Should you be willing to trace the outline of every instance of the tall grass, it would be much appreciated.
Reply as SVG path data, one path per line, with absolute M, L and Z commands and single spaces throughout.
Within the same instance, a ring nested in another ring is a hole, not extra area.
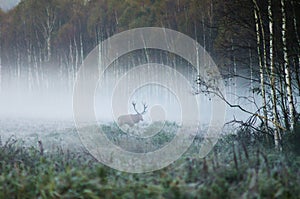
M 24 147 L 21 140 L 11 139 L 0 145 L 0 198 L 213 198 L 217 199 L 222 198 L 300 198 L 300 156 L 294 151 L 276 151 L 271 147 L 267 147 L 251 138 L 246 137 L 250 134 L 241 132 L 237 135 L 224 136 L 218 143 L 210 154 L 204 159 L 197 158 L 197 154 L 186 155 L 168 167 L 158 171 L 142 174 L 130 174 L 117 171 L 107 167 L 98 162 L 84 150 L 77 152 L 66 151 L 59 148 L 45 154 L 42 141 L 37 147 Z M 190 150 L 195 150 L 199 144 L 195 144 Z

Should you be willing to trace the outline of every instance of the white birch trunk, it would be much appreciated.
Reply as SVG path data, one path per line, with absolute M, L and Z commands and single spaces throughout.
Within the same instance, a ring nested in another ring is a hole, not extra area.
M 84 58 L 84 54 L 83 41 L 82 34 L 80 34 L 80 59 L 81 59 L 80 63 L 83 64 Z
M 79 52 L 77 43 L 75 35 L 74 36 L 74 40 L 73 38 L 74 42 L 75 57 L 74 72 L 73 76 L 74 74 L 74 81 L 75 79 L 76 73 L 79 63 Z
M 274 47 L 273 49 L 274 44 L 273 35 L 273 21 L 272 4 L 272 0 L 268 0 L 268 10 L 269 26 L 269 30 L 270 34 L 269 41 L 270 48 L 269 49 L 270 71 L 271 94 L 272 104 L 272 109 L 274 120 L 275 126 L 276 124 L 276 129 L 274 133 L 274 143 L 276 148 L 280 147 L 279 146 L 280 138 L 279 133 L 280 133 L 278 128 L 279 122 L 277 107 L 277 97 L 275 75 L 274 56 L 273 58 L 274 51 Z
M 73 49 L 72 43 L 70 40 L 69 53 L 69 63 L 68 61 L 69 65 L 68 63 L 70 69 L 69 74 L 70 80 L 69 85 L 70 83 L 69 88 L 71 89 L 74 82 L 74 64 Z
M 19 90 L 20 88 L 21 74 L 21 57 L 20 53 L 18 49 L 19 49 L 18 44 L 17 46 L 17 85 Z
M 287 95 L 289 106 L 289 112 L 291 119 L 291 123 L 290 125 L 292 129 L 294 128 L 295 120 L 295 110 L 294 106 L 292 88 L 291 81 L 291 77 L 289 64 L 287 48 L 287 39 L 286 20 L 285 1 L 286 0 L 281 0 L 281 4 L 282 20 L 282 39 L 283 45 L 284 63 L 285 77 L 286 85 Z
M 0 93 L 1 95 L 2 87 L 2 48 L 1 41 L 0 43 Z M 1 40 L 2 37 L 1 32 L 1 27 L 0 25 L 0 42 Z
M 51 35 L 47 36 L 46 40 L 47 44 L 47 56 L 46 61 L 49 61 L 51 58 L 51 36 L 49 36 Z
M 45 8 L 46 16 L 46 21 L 41 23 L 43 30 L 43 36 L 46 42 L 46 61 L 49 61 L 51 58 L 51 35 L 54 29 L 55 25 L 56 18 L 56 14 L 54 10 L 54 8 L 50 8 L 49 6 Z
M 39 66 L 38 61 L 38 59 L 36 54 L 37 54 L 35 50 L 34 51 L 33 56 L 34 64 L 33 62 L 34 66 L 34 69 L 36 81 L 36 85 L 39 90 L 40 88 L 40 82 L 39 69 L 38 64 Z
M 300 70 L 299 72 L 300 64 L 300 38 L 298 32 L 297 24 L 297 20 L 295 11 L 294 6 L 294 1 L 290 2 L 292 3 L 293 9 L 293 22 L 295 34 L 297 40 L 298 50 L 297 60 L 295 60 L 295 68 L 296 74 L 295 74 L 298 86 L 298 91 L 300 96 Z
M 257 4 L 255 0 L 253 0 L 254 5 L 255 3 L 254 9 L 254 13 L 256 29 L 257 48 L 258 57 L 259 65 L 260 71 L 259 69 L 260 77 L 260 84 L 261 90 L 263 111 L 263 115 L 264 127 L 267 128 L 268 126 L 268 119 L 266 101 L 265 88 L 264 67 L 262 62 L 260 46 L 261 42 L 260 30 L 259 25 L 258 9 Z
M 32 67 L 32 56 L 31 41 L 29 40 L 27 40 L 27 59 L 28 67 L 27 65 L 28 71 L 28 76 L 27 74 L 28 80 L 28 89 L 31 90 L 33 89 L 33 84 L 34 86 L 33 82 Z

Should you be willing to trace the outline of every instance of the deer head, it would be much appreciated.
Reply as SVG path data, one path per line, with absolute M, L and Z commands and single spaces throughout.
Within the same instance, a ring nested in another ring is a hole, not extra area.
M 147 110 L 147 106 L 144 102 L 143 105 L 143 109 L 145 109 L 141 112 L 139 112 L 136 108 L 136 103 L 134 102 L 132 102 L 133 107 L 136 113 L 136 114 L 121 115 L 118 119 L 118 123 L 120 126 L 126 124 L 130 126 L 132 126 L 137 123 L 141 121 L 143 121 L 143 114 L 145 114 Z

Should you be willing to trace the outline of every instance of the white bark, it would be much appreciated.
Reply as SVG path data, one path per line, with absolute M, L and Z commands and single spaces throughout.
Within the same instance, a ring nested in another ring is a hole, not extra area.
M 31 66 L 28 66 L 28 87 L 29 91 L 32 91 L 33 89 L 33 81 L 32 70 Z
M 293 98 L 292 88 L 291 81 L 291 77 L 289 64 L 287 48 L 287 39 L 286 20 L 285 1 L 286 0 L 281 0 L 281 4 L 282 20 L 282 39 L 283 45 L 284 63 L 285 77 L 286 85 L 287 95 L 289 106 L 289 112 L 291 119 L 291 128 L 293 129 L 295 122 L 295 112 Z
M 233 40 L 231 39 L 232 46 L 233 60 L 232 59 L 233 63 L 233 69 L 234 75 L 233 79 L 234 89 L 234 93 L 233 91 L 234 96 L 233 99 L 234 99 L 233 103 L 238 103 L 240 102 L 236 102 L 238 94 L 237 96 L 237 78 L 236 80 L 237 74 L 237 67 L 235 54 L 233 44 Z M 234 112 L 235 114 L 235 111 Z
M 46 17 L 45 21 L 42 21 L 41 23 L 43 34 L 43 36 L 46 42 L 46 61 L 49 61 L 51 58 L 51 35 L 54 29 L 56 20 L 56 12 L 55 14 L 54 8 L 50 8 L 50 6 L 45 7 Z
M 68 80 L 70 81 L 69 83 L 69 85 L 70 83 L 69 88 L 72 88 L 73 84 L 75 80 L 74 63 L 75 65 L 74 61 L 74 57 L 73 55 L 74 51 L 71 40 L 70 42 L 69 49 L 69 58 L 68 65 L 70 69 L 69 74 L 70 79 Z
M 254 90 L 254 77 L 253 73 L 254 75 L 253 70 L 253 58 L 251 46 L 249 43 L 249 59 L 250 75 L 250 92 L 251 92 L 249 97 L 252 98 L 253 101 L 255 101 Z M 254 112 L 255 110 L 255 104 L 253 103 L 251 103 L 251 111 Z
M 256 0 L 253 0 L 254 5 L 255 3 L 254 9 L 254 13 L 256 29 L 257 49 L 260 72 L 260 84 L 262 96 L 263 115 L 264 117 L 264 127 L 267 128 L 268 124 L 268 119 L 266 101 L 265 88 L 264 67 L 262 62 L 261 53 L 260 47 L 261 43 L 260 29 L 259 20 L 260 22 L 258 14 L 259 10 L 257 5 Z
M 17 46 L 17 74 L 18 88 L 20 87 L 21 75 L 21 57 L 20 53 L 18 49 L 19 49 L 18 44 Z
M 98 52 L 98 71 L 101 71 L 102 54 L 102 47 L 100 34 L 98 30 L 97 29 L 97 34 L 96 32 L 97 38 Z
M 28 88 L 30 90 L 32 90 L 34 85 L 34 82 L 32 72 L 33 74 L 32 67 L 32 49 L 31 40 L 27 39 L 26 41 L 27 49 L 26 48 L 27 52 L 27 59 L 28 67 L 27 65 L 28 71 L 27 78 Z
M 75 35 L 74 34 L 74 40 L 73 38 L 74 42 L 75 57 L 74 72 L 73 76 L 74 74 L 74 80 L 76 75 L 75 74 L 77 70 L 79 63 L 79 56 L 78 47 Z
M 2 51 L 1 38 L 2 38 L 1 31 L 1 25 L 0 28 L 0 94 L 2 90 Z
M 81 65 L 83 63 L 84 59 L 84 54 L 83 41 L 82 34 L 80 34 L 80 53 Z
M 275 71 L 274 62 L 274 58 L 273 53 L 274 55 L 274 51 L 273 44 L 274 46 L 273 33 L 273 21 L 272 4 L 272 0 L 268 0 L 268 8 L 269 28 L 270 35 L 269 40 L 270 46 L 269 50 L 270 70 L 270 77 L 271 89 L 272 109 L 274 119 L 274 123 L 279 125 L 279 121 L 277 107 L 277 99 L 275 75 L 276 75 Z M 274 137 L 275 147 L 278 148 L 279 146 L 280 139 L 279 132 L 280 134 L 279 129 L 276 129 L 275 133 L 274 131 Z
M 33 56 L 34 62 L 34 69 L 36 81 L 36 85 L 39 90 L 40 88 L 40 82 L 39 69 L 38 64 L 39 66 L 38 61 L 38 59 L 36 53 L 36 51 Z
M 298 86 L 298 91 L 300 96 L 300 70 L 299 72 L 300 64 L 300 38 L 298 33 L 297 22 L 296 15 L 294 7 L 294 1 L 291 1 L 293 8 L 293 21 L 294 29 L 297 41 L 298 49 L 297 61 L 295 60 L 296 78 Z

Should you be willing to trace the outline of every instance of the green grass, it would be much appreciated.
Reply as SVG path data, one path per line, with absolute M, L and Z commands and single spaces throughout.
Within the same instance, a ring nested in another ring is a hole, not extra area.
M 168 167 L 158 171 L 142 174 L 130 174 L 117 171 L 107 167 L 98 162 L 85 151 L 77 152 L 65 151 L 59 148 L 47 153 L 42 152 L 41 148 L 23 147 L 22 141 L 10 140 L 0 146 L 0 198 L 102 198 L 211 198 L 215 199 L 224 198 L 300 198 L 300 155 L 291 151 L 276 151 L 271 147 L 269 148 L 248 139 L 243 139 L 239 136 L 231 135 L 222 138 L 207 158 L 201 160 L 194 152 L 192 156 L 186 155 Z M 158 139 L 168 139 L 163 137 Z
M 174 137 L 176 132 L 179 127 L 177 124 L 168 122 L 165 123 L 155 122 L 146 128 L 140 128 L 137 126 L 130 128 L 134 130 L 127 130 L 130 132 L 123 132 L 116 124 L 104 125 L 101 126 L 103 131 L 111 142 L 119 146 L 128 151 L 139 153 L 146 153 L 152 151 L 158 150 L 158 149 L 163 147 L 171 141 Z M 140 132 L 140 135 L 139 135 L 135 132 Z M 155 134 L 152 136 L 150 135 Z

